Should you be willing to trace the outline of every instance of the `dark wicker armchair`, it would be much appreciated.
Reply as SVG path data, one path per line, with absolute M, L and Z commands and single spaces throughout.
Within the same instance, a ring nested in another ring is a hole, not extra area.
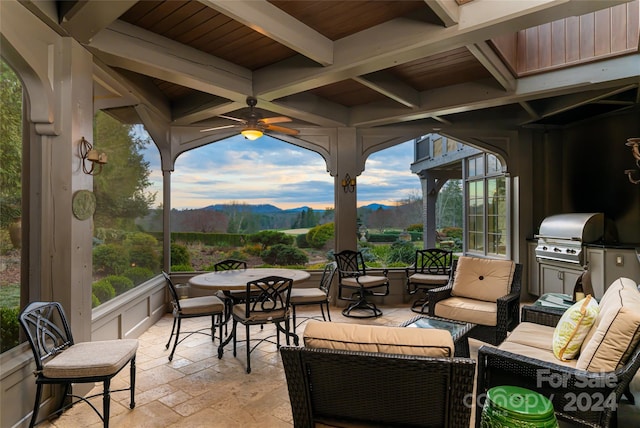
M 473 394 L 473 382 L 476 361 L 466 358 L 443 358 L 293 347 L 281 347 L 280 351 L 286 375 L 295 428 L 313 427 L 317 423 L 339 426 L 352 425 L 366 427 L 469 427 Z
M 632 401 L 633 397 L 629 391 L 629 384 L 640 367 L 640 344 L 636 344 L 626 364 L 611 372 L 589 372 L 513 353 L 488 346 L 483 346 L 479 349 L 478 356 L 477 396 L 482 396 L 492 387 L 502 385 L 512 385 L 534 390 L 548 397 L 552 401 L 557 418 L 579 426 L 594 427 L 617 427 L 617 406 L 623 394 Z M 532 322 L 554 327 L 561 315 L 561 311 L 551 311 L 546 308 L 525 307 L 523 311 L 523 322 Z M 477 426 L 483 406 L 478 405 L 476 409 L 476 426 Z
M 497 345 L 504 341 L 508 332 L 513 330 L 520 323 L 520 318 L 519 314 L 520 310 L 520 300 L 522 273 L 522 264 L 515 264 L 515 268 L 509 293 L 501 297 L 496 300 L 497 308 L 497 316 L 496 325 L 485 325 L 479 324 L 470 319 L 457 319 L 460 321 L 473 322 L 478 324 L 468 335 L 468 337 L 477 339 L 490 344 Z M 438 316 L 436 312 L 436 306 L 440 301 L 452 297 L 451 293 L 458 265 L 458 260 L 454 260 L 452 264 L 451 282 L 446 286 L 428 290 L 429 315 L 434 316 Z

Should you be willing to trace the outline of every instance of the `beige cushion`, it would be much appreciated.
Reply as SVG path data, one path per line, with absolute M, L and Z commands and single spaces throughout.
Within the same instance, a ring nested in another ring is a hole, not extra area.
M 138 346 L 138 341 L 134 339 L 124 339 L 120 340 L 113 340 L 77 343 L 62 352 L 44 365 L 43 370 L 43 375 L 50 378 L 77 378 L 93 376 L 108 376 L 116 373 L 135 356 Z
M 311 320 L 307 323 L 303 336 L 304 346 L 311 348 L 322 348 L 342 350 L 439 357 L 450 357 L 454 355 L 454 344 L 450 333 L 446 330 L 432 329 L 422 329 L 326 322 Z
M 388 280 L 385 276 L 368 275 L 364 275 L 357 278 L 354 277 L 344 278 L 341 281 L 343 285 L 347 285 L 357 287 L 361 285 L 366 288 L 370 287 L 379 286 L 385 284 Z
M 416 273 L 409 276 L 409 281 L 416 284 L 437 285 L 446 285 L 449 280 L 449 275 L 442 275 L 428 274 Z
M 516 354 L 526 356 L 527 358 L 531 358 L 553 363 L 558 365 L 575 368 L 577 360 L 576 359 L 565 361 L 561 361 L 556 358 L 551 350 L 547 350 L 530 346 L 524 345 L 520 343 L 508 341 L 505 341 L 500 344 L 499 349 Z
M 217 296 L 201 296 L 203 297 L 198 297 L 183 299 L 180 300 L 180 305 L 182 314 L 189 315 L 203 313 L 224 312 L 224 304 Z
M 294 288 L 291 292 L 290 299 L 290 303 L 293 304 L 311 303 L 318 302 L 323 302 L 327 300 L 327 296 L 325 292 L 317 288 Z
M 497 303 L 460 297 L 451 297 L 437 302 L 435 309 L 435 315 L 439 317 L 489 326 L 496 326 L 497 322 Z
M 550 352 L 552 352 L 552 345 L 555 328 L 534 323 L 524 322 L 518 325 L 505 340 L 513 343 L 517 343 L 531 347 L 536 348 Z
M 452 296 L 465 297 L 473 299 L 496 302 L 498 298 L 509 294 L 515 268 L 515 262 L 508 260 L 502 260 L 484 259 L 472 257 L 462 256 L 458 260 L 452 287 Z
M 619 278 L 608 288 L 600 302 L 600 311 L 592 328 L 583 343 L 580 355 L 577 361 L 577 368 L 590 371 L 612 371 L 625 364 L 640 338 L 640 293 L 634 280 L 627 278 Z
M 246 322 L 269 322 L 273 320 L 277 321 L 281 321 L 288 317 L 288 310 L 284 309 L 281 304 L 279 309 L 265 311 L 261 311 L 259 305 L 256 306 L 256 309 L 251 311 L 248 318 L 246 315 L 246 308 L 245 304 L 233 305 L 232 313 L 234 318 Z
M 577 302 L 565 311 L 555 328 L 552 341 L 554 355 L 559 359 L 563 361 L 575 358 L 579 352 L 583 342 L 594 323 L 599 312 L 598 304 L 593 296 L 590 295 Z

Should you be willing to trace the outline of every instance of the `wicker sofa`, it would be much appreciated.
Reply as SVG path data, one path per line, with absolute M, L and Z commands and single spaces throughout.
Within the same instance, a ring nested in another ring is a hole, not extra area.
M 416 427 L 469 427 L 473 397 L 473 381 L 476 363 L 470 358 L 453 358 L 453 343 L 448 332 L 441 330 L 417 329 L 309 321 L 303 336 L 305 347 L 281 347 L 280 351 L 286 375 L 295 427 L 332 426 L 385 427 L 393 426 Z
M 522 322 L 499 347 L 483 346 L 478 351 L 477 397 L 482 397 L 491 387 L 503 385 L 515 385 L 537 391 L 550 398 L 554 406 L 557 418 L 580 426 L 607 427 L 617 425 L 617 406 L 623 394 L 632 399 L 629 389 L 629 384 L 640 366 L 640 293 L 634 280 L 627 278 L 619 278 L 611 284 L 600 301 L 593 325 L 586 329 L 584 340 L 576 357 L 563 361 L 557 358 L 553 351 L 553 341 L 558 340 L 555 325 L 567 319 L 562 311 L 532 306 L 522 308 Z M 476 421 L 479 421 L 482 405 L 477 405 Z

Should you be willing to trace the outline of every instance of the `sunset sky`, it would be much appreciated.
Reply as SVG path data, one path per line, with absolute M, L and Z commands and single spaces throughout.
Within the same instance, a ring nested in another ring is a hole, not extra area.
M 317 153 L 265 136 L 254 141 L 245 140 L 242 136 L 236 136 L 184 153 L 178 158 L 172 177 L 172 196 L 171 207 L 175 209 L 201 208 L 210 205 L 234 202 L 250 204 L 271 204 L 283 209 L 308 206 L 314 209 L 325 209 L 334 205 L 333 179 L 326 170 L 324 159 Z M 410 172 L 410 165 L 413 160 L 413 142 L 409 141 L 373 155 L 367 160 L 364 173 L 358 178 L 358 207 L 375 202 L 392 206 L 406 197 L 421 195 L 419 178 Z M 161 202 L 162 173 L 159 164 L 159 156 L 148 149 L 144 155 L 152 170 L 150 178 L 153 184 L 153 190 L 158 192 L 157 202 Z

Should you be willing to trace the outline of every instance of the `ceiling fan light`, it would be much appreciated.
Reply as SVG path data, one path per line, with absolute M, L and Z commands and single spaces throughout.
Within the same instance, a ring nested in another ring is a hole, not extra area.
M 246 128 L 241 131 L 241 133 L 246 139 L 251 140 L 255 140 L 263 136 L 263 132 L 261 130 L 253 128 Z

